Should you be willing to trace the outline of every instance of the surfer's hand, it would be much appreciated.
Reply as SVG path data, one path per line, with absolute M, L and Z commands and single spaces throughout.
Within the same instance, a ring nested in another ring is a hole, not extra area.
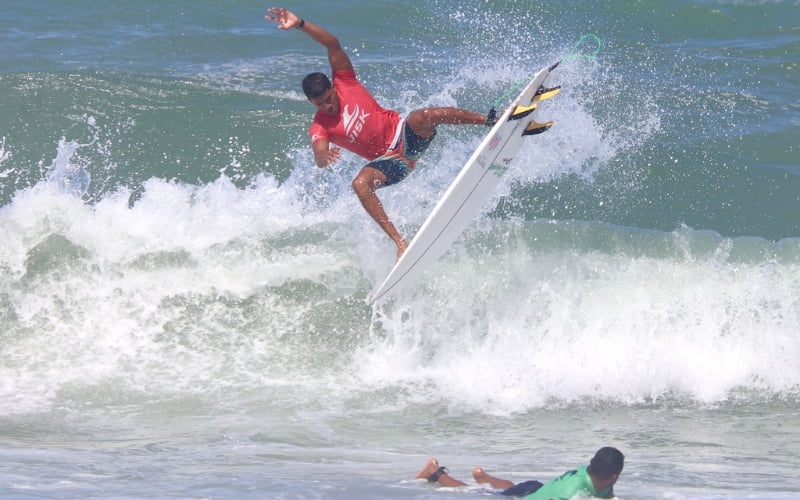
M 338 147 L 333 147 L 321 153 L 320 158 L 317 159 L 317 165 L 320 167 L 328 167 L 339 161 L 341 158 L 341 149 Z
M 405 252 L 408 247 L 408 244 L 405 239 L 401 239 L 400 241 L 396 242 L 397 248 L 396 260 L 399 260 Z
M 284 30 L 288 30 L 298 26 L 300 22 L 300 18 L 290 11 L 284 8 L 278 8 L 275 7 L 268 9 L 269 15 L 265 16 L 265 19 L 278 23 L 278 27 Z

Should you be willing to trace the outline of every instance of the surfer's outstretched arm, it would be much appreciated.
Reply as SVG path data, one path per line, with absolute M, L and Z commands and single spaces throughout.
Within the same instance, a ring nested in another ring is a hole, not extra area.
M 346 53 L 341 47 L 338 38 L 313 22 L 304 20 L 292 12 L 284 8 L 273 7 L 268 10 L 270 15 L 265 16 L 266 19 L 277 23 L 280 29 L 287 30 L 294 28 L 298 29 L 304 32 L 327 49 L 329 62 L 333 71 L 346 70 L 353 69 L 352 63 Z

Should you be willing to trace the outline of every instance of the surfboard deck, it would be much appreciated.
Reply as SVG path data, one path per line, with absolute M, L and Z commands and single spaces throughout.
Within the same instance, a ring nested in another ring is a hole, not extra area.
M 539 123 L 534 120 L 539 103 L 556 95 L 561 88 L 546 88 L 550 73 L 559 63 L 555 63 L 538 71 L 506 109 L 466 163 L 415 235 L 410 244 L 379 287 L 374 291 L 369 300 L 373 303 L 389 297 L 415 281 L 443 254 L 480 211 L 486 201 L 494 192 L 502 176 L 507 170 L 522 145 L 525 136 L 538 134 L 549 129 L 553 122 Z

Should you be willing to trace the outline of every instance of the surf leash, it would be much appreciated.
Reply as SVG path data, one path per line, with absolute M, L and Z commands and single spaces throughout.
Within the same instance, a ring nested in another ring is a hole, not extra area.
M 602 47 L 602 42 L 595 34 L 585 34 L 580 37 L 573 47 L 572 51 L 561 60 L 564 61 L 575 59 L 595 59 Z M 596 45 L 593 51 L 589 53 L 582 53 L 580 50 L 581 45 L 590 40 L 593 41 Z
M 550 70 L 554 69 L 560 62 L 576 59 L 596 59 L 597 55 L 602 47 L 602 43 L 599 37 L 593 34 L 584 34 L 577 41 L 570 52 L 560 60 L 551 66 Z M 490 112 L 494 110 L 498 105 L 510 95 L 518 91 L 534 76 L 530 75 L 521 80 L 505 93 L 493 102 Z M 593 51 L 586 53 L 581 53 L 581 46 L 590 41 L 594 42 L 596 45 Z M 487 119 L 487 126 L 489 124 Z

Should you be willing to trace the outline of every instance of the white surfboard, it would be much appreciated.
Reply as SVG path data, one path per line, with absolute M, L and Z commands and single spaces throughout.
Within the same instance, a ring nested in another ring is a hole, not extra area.
M 537 123 L 534 119 L 538 103 L 557 94 L 560 88 L 547 89 L 546 84 L 550 73 L 558 63 L 537 72 L 499 119 L 471 156 L 416 234 L 406 250 L 382 283 L 373 293 L 370 299 L 372 303 L 387 298 L 418 279 L 448 248 L 479 212 L 489 197 L 493 194 L 500 179 L 521 147 L 524 136 L 541 133 L 550 128 L 553 122 Z

